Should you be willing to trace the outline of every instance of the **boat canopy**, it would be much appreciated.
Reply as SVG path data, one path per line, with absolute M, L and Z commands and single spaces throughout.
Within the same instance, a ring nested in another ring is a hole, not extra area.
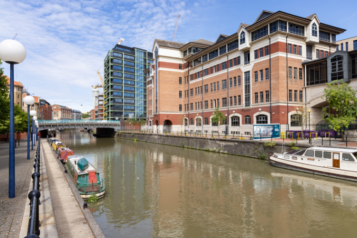
M 83 171 L 88 168 L 88 161 L 84 158 L 80 158 L 82 159 L 78 160 L 78 168 L 81 170 L 79 171 Z

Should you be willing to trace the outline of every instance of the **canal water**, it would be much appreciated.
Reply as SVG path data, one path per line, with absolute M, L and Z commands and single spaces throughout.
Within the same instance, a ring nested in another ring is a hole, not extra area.
M 357 185 L 354 183 L 296 172 L 273 167 L 261 160 L 161 145 L 130 141 L 117 138 L 101 138 L 97 139 L 86 132 L 66 131 L 56 135 L 77 154 L 83 155 L 97 168 L 105 179 L 106 197 L 90 207 L 91 211 L 106 237 L 123 237 L 127 238 L 150 237 L 187 237 L 275 237 L 357 237 Z

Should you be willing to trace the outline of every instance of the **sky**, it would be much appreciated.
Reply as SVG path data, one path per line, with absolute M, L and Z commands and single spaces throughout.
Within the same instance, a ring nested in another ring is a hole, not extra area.
M 103 61 L 109 50 L 113 48 L 120 38 L 125 38 L 123 45 L 141 48 L 151 51 L 155 39 L 173 40 L 177 15 L 181 15 L 179 22 L 175 41 L 183 43 L 199 39 L 215 41 L 220 34 L 232 34 L 237 31 L 240 23 L 252 24 L 263 10 L 276 11 L 282 11 L 304 17 L 316 13 L 321 22 L 346 29 L 345 33 L 337 36 L 337 40 L 357 36 L 357 0 L 293 1 L 279 1 L 203 0 L 194 1 L 190 0 L 134 0 L 68 1 L 34 0 L 26 1 L 0 0 L 0 42 L 6 39 L 13 39 L 16 33 L 16 39 L 24 45 L 27 51 L 27 56 L 24 62 L 15 66 L 15 81 L 21 81 L 25 87 L 30 93 L 45 99 L 52 104 L 60 104 L 79 110 L 83 104 L 83 112 L 89 111 L 94 107 L 93 102 L 91 85 L 101 84 L 96 71 L 103 72 Z M 9 75 L 9 64 L 3 63 L 5 74 Z

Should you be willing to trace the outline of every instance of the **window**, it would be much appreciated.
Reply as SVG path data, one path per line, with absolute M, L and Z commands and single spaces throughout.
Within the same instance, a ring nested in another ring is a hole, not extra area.
M 320 50 L 320 58 L 323 58 L 324 56 L 324 51 L 322 50 Z
M 340 80 L 344 78 L 343 71 L 343 56 L 339 55 L 337 55 L 331 59 L 331 80 Z
M 302 53 L 302 46 L 299 46 L 299 54 L 301 57 Z
M 203 102 L 205 103 L 205 109 L 208 109 L 208 101 Z
M 299 79 L 302 80 L 302 68 L 299 68 Z
M 237 84 L 236 80 L 236 77 L 234 77 L 234 87 L 238 86 L 237 85 L 236 82 Z
M 263 70 L 260 70 L 260 80 L 263 81 L 264 79 Z
M 205 55 L 203 55 L 202 58 L 202 62 L 206 62 L 208 57 L 207 58 L 207 54 Z
M 213 83 L 214 87 L 214 91 L 216 91 L 216 82 Z
M 219 72 L 219 65 L 216 65 L 216 72 Z
M 295 114 L 291 115 L 290 120 L 291 118 L 291 126 L 301 126 L 302 118 L 300 114 Z
M 204 87 L 205 91 L 205 93 L 208 93 L 208 85 L 207 83 Z
M 180 104 L 179 107 L 179 111 L 182 111 L 182 104 Z
M 195 110 L 197 110 L 197 101 L 195 104 Z
M 238 48 L 238 40 L 234 41 L 228 44 L 228 51 L 230 51 L 234 49 Z
M 343 153 L 342 156 L 342 160 L 345 161 L 349 161 L 354 162 L 355 161 L 351 154 L 345 153 Z
M 297 47 L 298 46 L 294 45 L 294 54 L 297 54 Z
M 312 157 L 314 157 L 314 150 L 307 150 L 305 154 L 305 156 Z
M 217 107 L 219 107 L 219 99 L 217 99 Z
M 317 27 L 316 23 L 313 23 L 312 26 L 312 36 L 317 37 Z
M 353 49 L 356 50 L 357 50 L 357 40 L 353 41 Z
M 226 89 L 226 80 L 222 80 L 222 89 Z
M 322 63 L 318 63 L 307 65 L 306 70 L 306 78 L 307 84 L 308 86 L 313 85 L 325 83 L 327 82 L 327 63 L 325 62 L 320 62 Z
M 232 97 L 230 97 L 230 106 L 232 106 Z
M 288 71 L 289 75 L 289 78 L 292 78 L 292 67 L 289 67 L 289 73 Z
M 179 84 L 182 84 L 182 77 L 179 77 Z
M 289 24 L 289 33 L 295 34 L 298 35 L 304 36 L 304 27 L 302 26 L 290 23 Z
M 195 95 L 197 95 L 197 88 L 195 88 Z
M 251 124 L 251 117 L 249 116 L 245 116 L 245 124 L 248 124 L 246 125 Z
M 250 71 L 244 73 L 245 81 L 245 106 L 248 107 L 250 106 Z
M 256 91 L 255 96 L 255 103 L 258 103 L 258 93 Z
M 217 92 L 219 89 L 219 80 L 217 83 Z
M 213 108 L 213 100 L 211 100 L 211 108 Z
M 193 125 L 193 118 L 191 118 L 190 121 L 190 125 Z
M 222 98 L 222 107 L 226 107 L 227 105 L 227 98 Z
M 286 32 L 287 31 L 286 22 L 282 21 L 276 21 L 270 24 L 270 33 L 273 33 L 277 31 L 282 31 Z
M 185 103 L 184 111 L 187 111 L 186 105 Z
M 182 91 L 179 91 L 179 98 L 182 98 Z
M 251 33 L 252 39 L 252 41 L 254 41 L 263 37 L 267 35 L 268 35 L 268 26 L 265 26 Z
M 239 119 L 239 117 L 237 116 L 233 116 L 231 119 L 231 126 L 240 126 Z
M 312 59 L 312 46 L 311 45 L 307 45 L 306 48 L 306 55 L 307 59 Z
M 207 76 L 208 74 L 208 69 L 205 69 L 204 71 L 204 75 Z
M 193 89 L 190 89 L 190 96 L 193 96 Z
M 240 65 L 240 56 L 238 56 L 238 65 Z
M 298 68 L 294 67 L 294 79 L 297 79 L 297 69 Z
M 348 42 L 346 42 L 346 51 L 348 51 Z
M 298 101 L 297 94 L 297 90 L 294 90 L 294 101 L 297 102 Z
M 254 72 L 255 76 L 255 82 L 258 82 L 258 71 L 256 71 Z
M 245 33 L 243 30 L 240 35 L 240 43 L 241 45 L 245 43 Z
M 270 91 L 265 91 L 266 98 L 266 102 L 269 102 L 270 101 L 269 92 Z
M 239 94 L 238 99 L 238 105 L 241 105 L 241 96 Z
M 315 157 L 320 158 L 322 158 L 322 151 L 315 151 Z
M 303 102 L 303 91 L 299 91 L 299 98 L 300 102 Z
M 234 96 L 234 105 L 237 105 L 237 98 L 238 97 Z
M 246 51 L 245 53 L 244 51 L 244 56 L 245 64 L 249 64 L 250 62 L 250 51 Z
M 291 44 L 288 44 L 288 53 L 292 53 L 292 49 Z
M 265 55 L 268 55 L 269 53 L 268 46 L 265 46 Z
M 341 43 L 341 51 L 343 51 L 343 43 Z
M 263 48 L 260 48 L 259 51 L 259 57 L 263 57 Z
M 205 119 L 205 125 L 209 125 L 209 121 L 207 117 Z
M 238 76 L 238 86 L 241 86 L 241 76 Z
M 257 124 L 267 124 L 268 123 L 267 116 L 265 115 L 258 115 L 257 117 L 256 115 L 256 120 Z
M 257 59 L 258 57 L 258 55 L 257 50 L 254 50 L 254 59 Z
M 265 71 L 265 77 L 266 75 L 265 79 L 268 80 L 269 78 L 269 68 L 266 68 Z
M 264 101 L 264 93 L 262 92 L 260 92 L 260 102 L 263 103 Z
M 352 61 L 351 59 L 352 65 L 352 78 L 357 78 L 357 54 L 353 54 L 355 55 L 351 55 Z
M 330 34 L 329 33 L 320 31 L 319 34 L 319 39 L 323 41 L 330 42 Z
M 209 53 L 209 58 L 210 60 L 218 56 L 218 49 L 215 50 Z
M 230 87 L 233 87 L 232 78 L 230 78 Z
M 220 46 L 220 55 L 227 53 L 226 52 L 226 46 L 222 46 L 221 48 Z
M 226 63 L 227 62 L 223 62 L 222 65 L 222 70 L 226 69 L 227 68 Z
M 324 151 L 323 156 L 323 158 L 327 159 L 331 159 L 332 155 L 331 157 L 332 153 L 330 152 L 328 152 Z
M 292 101 L 292 90 L 289 90 L 289 101 Z
M 201 119 L 200 118 L 196 118 L 196 126 L 201 126 Z

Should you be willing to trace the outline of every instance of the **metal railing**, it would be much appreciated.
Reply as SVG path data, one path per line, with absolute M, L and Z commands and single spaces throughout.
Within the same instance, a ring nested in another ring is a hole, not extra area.
M 35 162 L 34 167 L 34 173 L 32 174 L 33 184 L 33 190 L 29 192 L 28 197 L 30 201 L 30 214 L 29 218 L 28 229 L 26 238 L 34 238 L 39 237 L 40 233 L 39 226 L 40 228 L 39 216 L 39 212 L 40 198 L 41 194 L 39 190 L 40 190 L 40 140 L 38 140 L 38 146 L 36 152 Z
M 118 120 L 91 120 L 88 119 L 84 120 L 38 120 L 38 122 L 40 125 L 43 124 L 59 124 L 63 123 L 68 124 L 72 124 L 89 123 L 93 123 L 91 124 L 100 123 L 111 123 L 120 124 L 120 121 Z

